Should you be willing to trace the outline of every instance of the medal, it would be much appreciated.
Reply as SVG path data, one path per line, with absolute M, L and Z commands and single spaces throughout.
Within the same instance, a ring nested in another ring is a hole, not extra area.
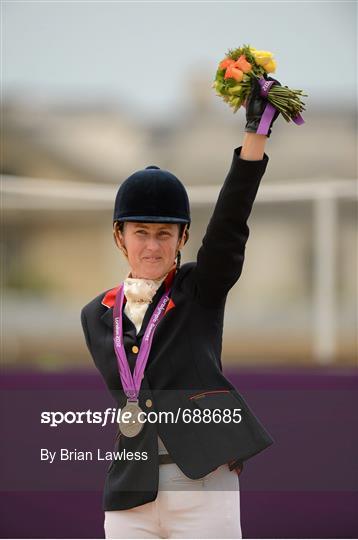
M 151 347 L 154 333 L 157 326 L 164 315 L 166 306 L 169 301 L 170 287 L 164 294 L 160 300 L 150 319 L 143 337 L 135 365 L 134 371 L 132 375 L 125 351 L 123 342 L 122 311 L 124 296 L 124 289 L 123 282 L 117 293 L 113 313 L 113 336 L 114 348 L 117 358 L 119 373 L 124 391 L 127 397 L 127 403 L 120 413 L 128 412 L 131 414 L 130 419 L 125 421 L 119 420 L 119 429 L 124 436 L 133 437 L 140 433 L 144 426 L 143 415 L 141 417 L 141 422 L 138 418 L 138 413 L 143 412 L 138 403 L 138 399 L 141 383 Z
M 121 432 L 124 436 L 131 437 L 135 436 L 144 428 L 143 416 L 140 420 L 138 417 L 139 413 L 143 412 L 139 406 L 137 401 L 129 401 L 127 398 L 127 402 L 125 406 L 121 411 L 121 417 L 119 421 L 119 428 Z M 128 414 L 126 414 L 126 421 L 122 420 L 122 413 L 130 413 L 131 415 L 128 420 Z

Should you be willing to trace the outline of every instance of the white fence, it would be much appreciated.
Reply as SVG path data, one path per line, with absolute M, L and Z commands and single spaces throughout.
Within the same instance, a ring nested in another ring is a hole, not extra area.
M 263 204 L 307 201 L 312 203 L 313 218 L 313 227 L 312 236 L 314 244 L 314 295 L 313 300 L 315 308 L 314 355 L 318 363 L 329 363 L 335 358 L 337 339 L 335 315 L 336 294 L 335 287 L 336 267 L 334 254 L 336 249 L 338 219 L 337 202 L 341 199 L 354 201 L 358 199 L 358 185 L 355 180 L 339 179 L 312 181 L 305 179 L 271 185 L 261 185 L 255 204 Z M 2 197 L 2 210 L 40 210 L 81 211 L 111 209 L 118 186 L 111 186 L 89 183 L 28 178 L 11 176 L 3 176 L 1 193 Z M 192 207 L 215 204 L 221 186 L 193 186 L 187 188 Z

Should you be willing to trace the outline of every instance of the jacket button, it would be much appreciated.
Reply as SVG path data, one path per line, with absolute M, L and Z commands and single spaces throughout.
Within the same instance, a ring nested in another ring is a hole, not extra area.
M 151 399 L 147 399 L 145 403 L 148 408 L 152 407 L 152 401 Z
M 137 346 L 133 346 L 132 348 L 132 352 L 136 354 L 139 352 L 139 348 Z

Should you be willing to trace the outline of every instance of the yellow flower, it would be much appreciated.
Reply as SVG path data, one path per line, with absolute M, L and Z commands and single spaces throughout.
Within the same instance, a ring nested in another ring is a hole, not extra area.
M 271 52 L 267 51 L 259 51 L 255 50 L 257 51 L 253 51 L 253 55 L 257 64 L 264 67 L 267 64 L 272 61 L 273 61 L 273 55 Z
M 264 68 L 267 73 L 271 73 L 270 72 L 274 73 L 276 69 L 276 62 L 273 58 L 272 60 L 268 62 L 268 63 L 264 65 Z

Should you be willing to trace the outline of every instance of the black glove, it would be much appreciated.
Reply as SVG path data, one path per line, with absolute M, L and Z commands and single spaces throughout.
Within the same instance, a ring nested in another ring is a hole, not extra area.
M 268 102 L 267 98 L 261 97 L 261 87 L 256 77 L 252 79 L 252 86 L 251 91 L 245 103 L 246 111 L 246 118 L 247 122 L 245 128 L 246 132 L 256 133 L 261 120 L 261 118 Z M 270 137 L 271 132 L 271 128 L 275 120 L 276 120 L 280 113 L 276 110 L 268 130 L 267 137 Z M 264 74 L 263 76 L 265 80 L 270 81 L 275 81 L 275 84 L 281 85 L 281 83 L 275 79 Z

